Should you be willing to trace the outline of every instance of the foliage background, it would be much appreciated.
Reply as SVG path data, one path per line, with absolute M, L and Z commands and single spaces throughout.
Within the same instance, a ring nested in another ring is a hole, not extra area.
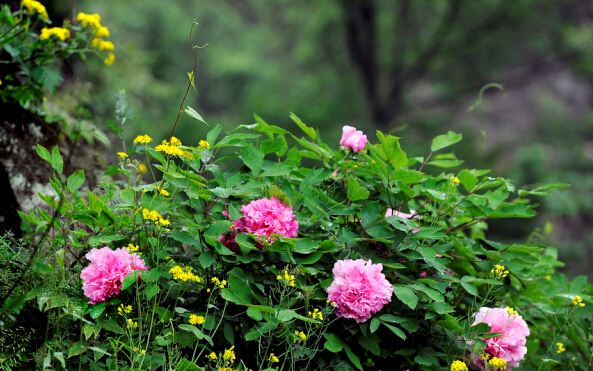
M 560 181 L 573 184 L 572 188 L 558 192 L 560 196 L 543 200 L 539 218 L 523 222 L 491 223 L 490 236 L 495 239 L 526 239 L 535 228 L 545 229 L 547 221 L 553 226 L 547 243 L 558 248 L 570 276 L 590 272 L 593 262 L 588 256 L 593 244 L 593 174 L 593 117 L 592 112 L 593 4 L 582 0 L 448 1 L 329 0 L 292 2 L 279 0 L 169 1 L 116 2 L 87 0 L 76 2 L 76 11 L 102 14 L 102 22 L 110 28 L 117 58 L 114 68 L 105 68 L 101 60 L 91 58 L 85 65 L 74 59 L 63 70 L 71 77 L 61 92 L 86 90 L 86 103 L 99 125 L 112 118 L 117 90 L 125 89 L 136 118 L 125 127 L 128 140 L 141 132 L 162 140 L 170 130 L 193 61 L 188 39 L 190 22 L 200 22 L 194 43 L 209 46 L 198 51 L 197 94 L 192 92 L 186 104 L 196 108 L 210 123 L 220 123 L 225 130 L 251 122 L 254 111 L 268 122 L 295 132 L 297 128 L 288 117 L 288 110 L 295 112 L 310 126 L 320 128 L 328 136 L 324 141 L 337 143 L 342 125 L 353 125 L 373 137 L 376 127 L 402 137 L 410 156 L 426 154 L 432 136 L 451 130 L 464 132 L 466 140 L 453 149 L 473 168 L 493 168 L 493 175 L 513 178 L 518 186 Z M 176 133 L 188 142 L 202 138 L 207 130 L 184 116 Z M 483 124 L 478 110 L 466 111 L 475 101 L 480 88 L 491 81 L 503 84 L 506 94 L 493 88 L 484 94 L 485 110 Z M 69 18 L 71 10 L 69 3 L 47 2 L 50 18 Z M 480 128 L 486 132 L 485 145 L 466 148 L 472 138 L 479 137 Z M 110 155 L 121 149 L 114 139 Z M 389 92 L 400 89 L 397 99 Z

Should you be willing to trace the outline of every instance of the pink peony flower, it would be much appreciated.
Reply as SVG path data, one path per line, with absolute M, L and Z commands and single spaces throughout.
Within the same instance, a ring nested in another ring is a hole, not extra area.
M 491 332 L 499 332 L 502 336 L 483 340 L 487 342 L 484 352 L 490 355 L 490 358 L 497 357 L 507 361 L 507 370 L 511 370 L 519 366 L 519 362 L 523 359 L 527 351 L 526 345 L 526 338 L 530 333 L 527 323 L 517 314 L 510 314 L 508 309 L 504 308 L 493 308 L 481 307 L 478 313 L 474 314 L 475 320 L 472 326 L 482 322 L 491 326 Z M 479 368 L 481 371 L 485 369 L 484 361 L 480 359 L 479 355 L 474 355 L 472 365 Z
M 218 237 L 219 241 L 224 244 L 224 246 L 228 248 L 230 250 L 236 253 L 240 251 L 240 246 L 235 242 L 236 234 L 237 233 L 232 233 L 227 236 L 224 235 L 224 234 Z
M 347 318 L 354 319 L 359 323 L 364 322 L 371 318 L 372 314 L 381 310 L 383 306 L 391 301 L 391 297 L 393 293 L 393 288 L 382 273 L 382 264 L 374 264 L 370 261 L 366 261 L 362 259 L 354 260 L 347 259 L 336 262 L 333 269 L 334 279 L 328 290 L 328 299 L 336 303 L 336 309 L 335 313 L 339 316 Z
M 386 212 L 385 217 L 394 216 L 398 216 L 402 218 L 409 219 L 416 215 L 414 210 L 410 210 L 411 214 L 409 214 L 401 212 L 396 211 L 390 208 L 387 208 Z M 421 229 L 415 229 L 409 228 L 409 229 L 412 233 L 416 233 Z
M 81 271 L 81 277 L 83 281 L 83 289 L 84 293 L 90 300 L 90 304 L 95 304 L 106 301 L 106 299 L 119 294 L 125 277 L 135 270 L 148 270 L 144 260 L 138 255 L 130 252 L 123 247 L 112 251 L 108 246 L 100 249 L 94 248 L 86 254 L 86 258 L 91 261 L 91 264 Z
M 355 153 L 359 152 L 365 148 L 367 143 L 367 137 L 362 131 L 356 130 L 356 128 L 347 125 L 342 127 L 343 132 L 342 137 L 340 141 L 340 146 L 346 147 L 351 149 Z
M 273 234 L 285 237 L 293 238 L 298 235 L 298 223 L 295 219 L 292 208 L 286 206 L 273 196 L 270 200 L 265 198 L 253 201 L 247 205 L 243 205 L 241 210 L 245 217 L 234 221 L 234 230 L 241 232 L 247 232 L 265 238 L 257 238 L 261 244 L 265 239 L 268 244 L 273 243 L 279 236 L 272 236 Z
M 427 276 L 427 272 L 425 271 L 423 271 L 420 275 L 420 276 L 425 277 Z

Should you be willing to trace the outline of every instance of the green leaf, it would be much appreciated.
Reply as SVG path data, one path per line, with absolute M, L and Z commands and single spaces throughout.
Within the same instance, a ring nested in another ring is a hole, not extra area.
M 363 369 L 359 358 L 351 351 L 350 347 L 346 344 L 344 344 L 344 351 L 345 349 L 347 355 L 350 360 L 358 369 L 362 371 Z
M 404 340 L 406 340 L 406 336 L 404 332 L 400 329 L 394 326 L 389 325 L 385 323 L 382 324 L 387 327 L 390 330 L 397 336 Z
M 278 163 L 274 165 L 270 168 L 264 171 L 260 176 L 263 177 L 275 177 L 282 176 L 286 175 L 290 173 L 294 167 L 294 165 L 290 163 L 285 162 L 283 163 Z
M 401 148 L 399 142 L 399 137 L 389 135 L 385 136 L 381 131 L 377 131 L 377 136 L 381 143 L 381 145 L 376 145 L 372 147 L 378 155 L 385 160 L 389 161 L 395 170 L 407 165 L 408 159 L 405 152 Z
M 474 296 L 478 296 L 478 292 L 477 288 L 470 284 L 466 282 L 461 282 L 461 286 L 470 294 Z
M 60 174 L 63 172 L 63 160 L 59 150 L 59 146 L 54 146 L 52 149 L 52 158 L 51 163 L 54 170 Z
M 26 301 L 26 296 L 24 295 L 21 295 L 6 299 L 4 305 L 4 311 L 9 314 L 13 312 L 19 312 L 20 310 L 24 305 Z
M 127 275 L 126 276 L 123 281 L 121 291 L 125 290 L 136 282 L 137 282 L 138 275 L 137 271 L 133 271 Z
M 463 328 L 457 324 L 453 322 L 445 320 L 441 320 L 436 322 L 436 324 L 440 326 L 451 330 L 460 332 L 463 331 Z
M 48 150 L 44 147 L 38 144 L 36 146 L 36 151 L 40 157 L 46 161 L 50 164 L 52 164 L 52 156 Z
M 194 325 L 184 324 L 179 324 L 178 327 L 183 330 L 189 332 L 191 332 L 200 340 L 204 339 L 204 335 L 202 331 L 195 326 Z
M 171 237 L 177 241 L 181 242 L 188 245 L 196 247 L 201 247 L 202 245 L 199 240 L 197 240 L 192 236 L 184 232 L 175 232 L 170 234 L 170 238 Z M 213 228 L 215 224 L 211 226 Z
M 53 355 L 61 364 L 63 369 L 67 368 L 66 367 L 64 356 L 62 352 L 54 352 Z
M 212 147 L 217 143 L 215 143 L 222 129 L 222 125 L 218 124 L 212 130 L 208 132 L 206 139 L 206 140 L 210 145 Z
M 250 145 L 243 151 L 240 157 L 246 165 L 250 168 L 252 172 L 255 177 L 259 177 L 265 154 L 258 148 Z
M 92 319 L 97 319 L 105 310 L 107 306 L 107 303 L 100 303 L 96 305 L 95 305 L 90 308 L 89 313 Z
M 252 295 L 249 287 L 244 280 L 236 275 L 231 274 L 229 278 L 229 288 L 240 302 L 237 303 L 246 305 L 250 304 L 250 300 Z
M 361 213 L 361 220 L 363 227 L 367 228 L 374 223 L 382 219 L 382 215 L 379 214 L 380 209 L 380 205 L 378 201 L 372 201 L 374 202 L 369 202 L 362 208 Z
M 381 323 L 377 318 L 373 318 L 370 325 L 370 332 L 373 333 L 378 329 Z
M 185 111 L 188 115 L 204 123 L 209 126 L 206 122 L 201 116 L 201 115 L 197 113 L 194 109 L 188 106 L 186 110 Z
M 411 170 L 397 169 L 399 170 L 394 170 L 391 174 L 391 180 L 396 180 L 401 182 L 401 183 L 406 185 L 420 182 L 424 175 L 422 172 Z
M 209 252 L 203 252 L 199 257 L 199 261 L 203 268 L 207 268 L 211 266 L 215 260 L 215 256 L 213 253 Z
M 81 169 L 76 171 L 68 178 L 67 182 L 67 186 L 70 191 L 72 191 L 76 190 L 82 186 L 85 180 L 84 170 Z
M 120 334 L 124 334 L 125 332 L 123 328 L 117 324 L 114 320 L 108 319 L 100 319 L 96 321 L 101 327 L 102 328 L 109 331 Z
M 427 165 L 431 165 L 442 168 L 453 168 L 461 165 L 465 161 L 461 160 L 434 160 L 429 162 L 428 161 Z
M 313 140 L 317 139 L 316 138 L 316 133 L 314 129 L 309 127 L 303 123 L 301 119 L 291 112 L 290 117 L 301 129 L 306 134 Z
M 260 143 L 260 148 L 264 154 L 268 154 L 278 152 L 282 152 L 288 149 L 286 139 L 282 136 L 278 136 L 276 139 L 265 140 Z
M 478 182 L 478 178 L 472 174 L 469 170 L 465 169 L 464 168 L 457 176 L 457 177 L 463 185 L 466 191 L 468 192 L 472 191 L 475 186 L 476 186 Z
M 434 152 L 447 147 L 456 143 L 462 140 L 462 134 L 457 134 L 451 131 L 446 134 L 440 135 L 434 138 L 431 147 L 431 151 Z
M 394 292 L 398 299 L 408 306 L 412 309 L 416 309 L 415 308 L 418 302 L 418 299 L 415 293 L 410 289 L 404 286 L 393 285 Z
M 360 186 L 357 180 L 352 177 L 348 176 L 347 179 L 347 196 L 350 201 L 355 201 L 367 199 L 370 193 L 364 186 Z
M 221 235 L 228 230 L 232 223 L 230 221 L 226 220 L 220 220 L 213 224 L 209 227 L 209 228 L 205 230 L 204 234 L 207 236 L 213 237 L 217 237 Z
M 420 364 L 428 366 L 432 364 L 432 361 L 433 357 L 427 355 L 419 354 L 413 359 L 419 364 Z
M 256 310 L 252 308 L 248 308 L 247 311 L 247 315 L 251 318 L 256 321 L 261 321 L 263 318 L 263 316 L 261 312 Z

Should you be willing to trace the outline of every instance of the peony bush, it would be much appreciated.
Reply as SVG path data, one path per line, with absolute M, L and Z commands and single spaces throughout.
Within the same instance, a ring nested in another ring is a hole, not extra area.
M 409 157 L 402 147 L 403 139 L 377 131 L 373 137 L 346 125 L 339 143 L 323 143 L 319 131 L 290 114 L 302 133 L 292 133 L 255 115 L 255 123 L 241 124 L 226 134 L 218 124 L 203 138 L 177 138 L 172 136 L 155 141 L 143 133 L 118 154 L 117 172 L 110 172 L 99 185 L 88 183 L 82 170 L 67 174 L 60 149 L 37 146 L 37 153 L 52 166 L 53 196 L 42 196 L 49 206 L 21 215 L 29 236 L 30 252 L 0 253 L 0 264 L 22 267 L 20 277 L 4 297 L 0 319 L 17 329 L 23 313 L 35 313 L 46 325 L 43 342 L 29 355 L 41 369 L 226 371 L 321 370 L 540 370 L 591 369 L 591 287 L 584 276 L 569 282 L 558 270 L 557 250 L 542 243 L 545 235 L 533 234 L 528 241 L 500 242 L 487 238 L 489 220 L 534 217 L 538 205 L 531 200 L 568 185 L 559 183 L 517 190 L 512 181 L 482 169 L 466 169 L 450 150 L 463 136 L 449 131 L 426 144 L 423 157 Z M 202 123 L 206 121 L 189 106 L 184 112 Z

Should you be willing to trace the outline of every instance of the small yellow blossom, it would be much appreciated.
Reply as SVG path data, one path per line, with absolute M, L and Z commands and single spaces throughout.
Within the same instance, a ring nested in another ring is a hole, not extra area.
M 450 371 L 468 371 L 467 365 L 462 361 L 456 360 L 451 365 Z
M 226 360 L 235 360 L 236 358 L 236 356 L 234 350 L 233 350 L 235 346 L 233 346 L 229 349 L 225 349 L 224 353 L 223 354 L 223 358 Z
M 212 359 L 210 360 L 216 360 L 218 358 L 216 353 L 212 352 L 210 354 L 205 357 Z
M 507 368 L 507 361 L 503 359 L 495 357 L 494 357 L 488 362 L 492 369 L 493 370 L 506 370 Z
M 136 251 L 139 250 L 139 246 L 138 245 L 134 246 L 134 245 L 130 243 L 126 248 L 130 253 L 131 251 L 131 253 Z
M 269 359 L 271 361 L 274 363 L 279 362 L 279 358 L 274 355 L 274 353 L 271 353 Z
M 204 323 L 205 322 L 205 318 L 202 316 L 198 316 L 194 314 L 191 314 L 189 318 L 189 323 L 193 325 L 197 324 L 200 325 Z
M 0 85 L 2 85 L 2 80 L 0 78 Z
M 454 185 L 458 186 L 460 182 L 460 180 L 456 177 L 452 176 L 451 175 L 450 180 Z
M 108 37 L 110 36 L 110 32 L 108 28 L 103 26 L 101 26 L 95 31 L 94 36 L 98 38 L 101 37 Z
M 143 349 L 141 352 L 141 354 L 145 355 L 146 354 L 146 350 Z
M 323 321 L 323 313 L 318 309 L 314 309 L 314 311 L 312 312 L 309 311 L 308 315 L 314 319 L 318 319 L 322 321 Z
M 512 317 L 517 318 L 518 314 L 518 312 L 512 308 L 511 308 L 507 306 L 506 308 L 509 315 L 510 316 L 514 316 Z
M 134 347 L 134 352 L 138 352 L 139 350 L 139 348 L 138 347 Z
M 204 140 L 200 140 L 199 145 L 200 148 L 204 149 L 208 149 L 210 148 L 210 144 L 206 141 Z
M 212 292 L 211 291 L 208 287 L 207 292 L 208 293 Z
M 108 56 L 104 61 L 104 63 L 108 66 L 110 66 L 114 63 L 115 59 L 115 55 L 109 51 Z
M 168 270 L 170 271 L 168 272 L 173 274 L 173 279 L 176 280 L 185 282 L 190 281 L 197 282 L 201 282 L 201 281 L 200 277 L 192 273 L 193 268 L 191 267 L 187 267 L 187 266 L 183 268 L 177 265 Z
M 60 40 L 64 41 L 71 36 L 70 30 L 65 28 L 58 27 L 54 27 L 52 28 L 44 28 L 41 30 L 40 37 L 41 40 L 49 39 L 51 36 L 55 36 L 59 38 Z
M 496 279 L 505 278 L 510 272 L 507 270 L 505 270 L 505 266 L 500 265 L 496 264 L 494 269 L 491 270 L 491 274 L 493 274 L 494 275 Z
M 89 26 L 98 30 L 101 26 L 100 22 L 101 18 L 99 14 L 86 14 L 81 12 L 77 16 L 77 21 L 82 23 L 84 27 L 89 27 Z
M 110 41 L 106 41 L 100 38 L 95 38 L 91 41 L 91 45 L 99 50 L 114 50 L 114 44 Z M 115 57 L 112 58 L 115 59 Z
M 152 142 L 152 138 L 151 138 L 147 135 L 139 135 L 134 139 L 134 143 L 138 143 L 145 144 Z
M 295 334 L 296 336 L 294 340 L 294 344 L 295 343 L 298 341 L 305 341 L 307 338 L 306 334 L 303 332 L 302 331 L 300 332 L 297 330 L 295 330 Z
M 480 355 L 480 360 L 488 360 L 490 357 L 490 355 L 486 353 L 484 353 Z
M 584 307 L 585 305 L 585 304 L 581 302 L 583 301 L 582 299 L 578 294 L 576 297 L 572 299 L 572 304 L 575 306 Z
M 23 0 L 22 2 L 22 6 L 27 8 L 27 9 L 31 14 L 36 13 L 38 13 L 41 19 L 48 19 L 48 15 L 45 6 L 43 6 L 40 2 L 33 0 Z
M 563 345 L 563 343 L 558 342 L 556 345 L 558 349 L 557 348 L 557 353 L 559 354 L 565 351 L 566 351 L 566 350 Z
M 121 161 L 122 160 L 129 157 L 128 156 L 125 152 L 117 152 L 118 157 Z

